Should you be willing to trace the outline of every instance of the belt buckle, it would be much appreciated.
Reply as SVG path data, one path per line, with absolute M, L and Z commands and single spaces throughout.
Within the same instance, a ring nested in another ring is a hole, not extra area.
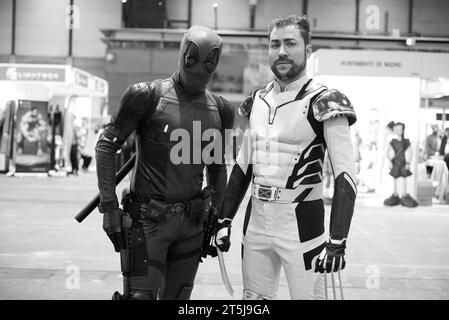
M 277 192 L 277 188 L 275 187 L 267 187 L 258 185 L 257 195 L 258 199 L 265 201 L 271 201 L 275 200 Z
M 150 218 L 151 216 L 151 210 L 148 204 L 144 203 L 140 203 L 142 204 L 139 204 L 138 209 L 139 216 L 142 217 Z
M 177 215 L 181 213 L 185 210 L 185 205 L 182 203 L 175 203 L 171 208 L 171 210 L 170 210 L 172 214 Z

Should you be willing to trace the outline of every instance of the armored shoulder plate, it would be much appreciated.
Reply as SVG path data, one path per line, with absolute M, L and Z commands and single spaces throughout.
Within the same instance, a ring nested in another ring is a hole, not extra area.
M 256 90 L 251 93 L 251 94 L 247 96 L 239 106 L 237 109 L 237 115 L 242 118 L 249 118 L 252 108 L 254 100 L 255 95 L 258 90 Z
M 335 89 L 325 91 L 319 95 L 313 104 L 313 113 L 316 120 L 320 122 L 336 117 L 345 116 L 348 118 L 349 126 L 356 122 L 356 115 L 353 107 L 350 101 L 344 94 L 339 91 Z

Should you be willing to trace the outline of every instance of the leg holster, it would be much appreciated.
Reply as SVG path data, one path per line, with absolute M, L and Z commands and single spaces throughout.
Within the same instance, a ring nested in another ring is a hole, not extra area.
M 113 300 L 129 300 L 133 299 L 144 300 L 156 299 L 157 288 L 152 288 L 151 284 L 148 280 L 148 264 L 146 243 L 142 225 L 139 221 L 137 217 L 131 215 L 132 223 L 123 223 L 123 231 L 127 238 L 127 248 L 120 251 L 121 268 L 123 277 L 123 295 L 117 292 L 114 293 Z M 122 204 L 124 212 L 129 213 L 130 193 L 125 191 L 122 195 Z
M 149 203 L 142 203 L 132 200 L 129 191 L 122 194 L 122 202 L 123 210 L 133 222 L 128 224 L 123 223 L 123 231 L 127 238 L 127 248 L 120 251 L 121 263 L 121 268 L 123 276 L 123 295 L 117 292 L 113 294 L 113 299 L 119 300 L 138 299 L 157 299 L 159 288 L 154 288 L 154 284 L 152 284 L 148 273 L 149 260 L 147 254 L 146 240 L 141 219 L 149 219 L 158 222 L 173 218 L 174 216 L 182 214 L 186 215 L 187 219 L 197 224 L 202 224 L 208 215 L 210 206 L 210 192 L 203 190 L 198 198 L 182 203 L 166 203 L 152 199 Z M 193 286 L 190 284 L 182 284 L 176 294 L 175 299 L 189 299 Z

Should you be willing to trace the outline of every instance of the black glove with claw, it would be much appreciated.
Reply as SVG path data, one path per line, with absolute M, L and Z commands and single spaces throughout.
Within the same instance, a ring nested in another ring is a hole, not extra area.
M 330 239 L 326 244 L 325 247 L 316 260 L 315 265 L 315 272 L 325 273 L 336 272 L 345 268 L 346 263 L 344 258 L 346 245 L 346 241 L 334 241 Z

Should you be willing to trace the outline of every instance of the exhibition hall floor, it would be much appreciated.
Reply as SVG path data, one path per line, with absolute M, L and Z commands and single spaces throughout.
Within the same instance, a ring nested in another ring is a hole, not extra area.
M 96 209 L 81 225 L 73 218 L 97 192 L 96 175 L 91 172 L 69 177 L 14 177 L 0 176 L 0 299 L 90 299 L 109 300 L 115 290 L 121 291 L 122 282 L 119 259 L 102 228 L 102 217 Z M 409 208 L 401 207 L 387 208 L 382 205 L 383 200 L 374 194 L 361 194 L 357 198 L 355 212 L 347 246 L 347 267 L 342 273 L 342 282 L 346 299 L 449 299 L 449 205 L 434 204 L 426 207 Z M 200 265 L 191 299 L 230 299 L 220 277 L 218 260 L 210 258 Z M 240 239 L 245 207 L 242 205 L 233 224 L 231 251 L 224 255 L 231 283 L 236 293 L 233 299 L 242 299 L 242 284 L 240 262 Z M 282 276 L 277 299 L 288 299 L 289 295 L 284 276 Z M 121 195 L 121 189 L 130 182 L 125 180 L 118 188 L 117 194 Z M 326 218 L 330 217 L 330 207 L 326 205 Z M 246 205 L 248 198 L 241 202 Z

